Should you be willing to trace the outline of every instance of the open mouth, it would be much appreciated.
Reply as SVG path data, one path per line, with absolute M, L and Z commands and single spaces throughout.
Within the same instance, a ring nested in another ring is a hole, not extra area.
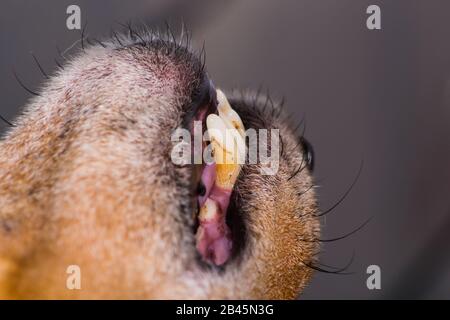
M 202 125 L 202 136 L 205 135 L 209 141 L 202 141 L 202 159 L 204 159 L 205 150 L 210 150 L 211 161 L 203 160 L 201 165 L 196 165 L 198 173 L 197 196 L 197 211 L 194 216 L 195 222 L 194 230 L 197 250 L 203 261 L 211 265 L 220 266 L 224 265 L 237 250 L 239 239 L 238 233 L 243 223 L 238 219 L 237 206 L 232 204 L 233 190 L 245 159 L 245 129 L 239 116 L 232 108 L 223 92 L 215 89 L 210 81 L 206 95 L 202 98 L 195 111 L 194 116 L 190 118 L 189 127 L 194 134 L 194 121 L 200 121 Z

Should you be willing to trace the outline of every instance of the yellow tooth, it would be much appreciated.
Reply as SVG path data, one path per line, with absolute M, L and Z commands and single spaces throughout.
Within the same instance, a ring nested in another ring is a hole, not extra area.
M 217 208 L 217 203 L 214 201 L 208 198 L 207 198 L 204 204 L 201 208 L 199 214 L 199 216 L 200 220 L 204 221 L 207 220 L 212 220 L 215 216 L 218 209 Z
M 220 117 L 215 114 L 212 114 L 208 116 L 206 121 L 208 132 L 211 142 L 215 142 L 217 144 L 227 152 L 227 151 L 231 152 L 234 148 L 234 139 L 227 139 L 227 130 L 228 128 L 224 122 Z M 223 160 L 218 161 L 222 158 L 217 158 L 215 163 L 223 163 Z
M 227 162 L 217 163 L 217 160 L 216 161 L 216 177 L 215 184 L 220 187 L 229 190 L 233 189 L 234 185 L 236 181 L 240 171 L 241 165 L 235 162 Z M 227 153 L 224 149 L 213 140 L 212 145 L 214 155 L 214 159 L 222 159 L 232 157 L 231 153 Z
M 218 101 L 218 109 L 219 115 L 227 127 L 229 129 L 230 129 L 238 149 L 239 155 L 242 163 L 245 158 L 245 128 L 243 124 L 241 119 L 237 113 L 231 106 L 228 101 L 224 93 L 219 89 L 217 89 L 216 93 Z M 237 136 L 235 129 L 239 134 Z
M 232 109 L 224 93 L 218 88 L 216 92 L 218 103 L 217 110 L 218 108 L 219 115 L 223 120 L 227 126 L 227 127 L 236 129 L 239 133 L 243 139 L 245 135 L 245 129 L 241 119 L 235 110 Z
M 232 109 L 222 91 L 217 90 L 219 116 L 213 114 L 209 115 L 206 122 L 213 152 L 214 159 L 216 163 L 216 185 L 229 190 L 233 188 L 240 171 L 241 165 L 245 159 L 245 143 L 243 135 L 245 131 L 241 120 L 237 113 Z
M 222 118 L 214 114 L 208 116 L 206 121 L 210 140 L 222 148 L 224 150 L 217 150 L 217 146 L 214 150 L 214 143 L 213 148 L 215 156 L 214 157 L 217 164 L 238 164 L 243 162 L 245 155 L 245 148 L 244 139 L 241 137 L 236 129 L 227 126 Z

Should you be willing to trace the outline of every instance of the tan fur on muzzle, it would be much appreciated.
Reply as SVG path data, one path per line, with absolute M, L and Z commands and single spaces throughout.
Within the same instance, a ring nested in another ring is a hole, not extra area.
M 314 189 L 302 194 L 313 182 L 307 168 L 289 179 L 302 162 L 302 152 L 294 133 L 284 121 L 259 107 L 259 100 L 254 109 L 246 99 L 230 99 L 230 103 L 242 118 L 246 128 L 280 128 L 284 150 L 291 151 L 282 155 L 278 173 L 273 176 L 261 176 L 257 165 L 244 165 L 236 184 L 233 198 L 245 224 L 245 241 L 240 252 L 221 269 L 206 266 L 199 260 L 195 247 L 192 192 L 193 170 L 191 166 L 178 167 L 170 161 L 171 142 L 170 134 L 181 125 L 206 75 L 198 58 L 186 49 L 167 41 L 146 38 L 143 44 L 141 40 L 122 37 L 121 41 L 88 48 L 68 63 L 46 83 L 40 94 L 26 105 L 24 114 L 15 121 L 16 126 L 8 133 L 0 144 L 0 298 L 290 298 L 296 298 L 310 278 L 312 271 L 305 265 L 314 261 L 318 248 L 316 242 L 305 242 L 300 239 L 316 239 L 319 232 L 319 224 L 314 215 L 317 210 Z M 69 290 L 66 286 L 69 265 L 78 265 L 81 270 L 81 290 Z

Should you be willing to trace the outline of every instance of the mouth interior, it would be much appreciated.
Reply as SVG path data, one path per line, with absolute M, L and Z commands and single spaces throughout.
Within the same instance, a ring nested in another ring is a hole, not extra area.
M 196 245 L 197 249 L 204 261 L 219 266 L 228 261 L 231 255 L 233 244 L 231 231 L 226 222 L 227 212 L 230 201 L 232 191 L 221 188 L 215 184 L 215 163 L 204 167 L 201 180 L 205 187 L 206 193 L 202 196 L 199 195 L 198 200 L 200 211 L 198 215 L 199 225 L 196 234 Z
M 217 184 L 217 172 L 218 166 L 216 163 L 208 164 L 201 164 L 201 173 L 197 191 L 197 195 L 198 211 L 196 217 L 195 235 L 196 241 L 196 248 L 203 261 L 211 265 L 220 266 L 224 265 L 231 257 L 236 250 L 235 246 L 236 230 L 231 230 L 229 224 L 232 223 L 238 225 L 236 217 L 236 207 L 233 203 L 231 210 L 229 210 L 233 192 L 233 188 L 226 188 Z M 217 114 L 217 106 L 218 104 L 215 89 L 209 90 L 210 98 L 198 110 L 194 119 L 197 121 L 202 121 L 203 130 L 206 130 L 206 118 L 211 114 Z M 208 144 L 203 141 L 202 148 L 202 153 Z

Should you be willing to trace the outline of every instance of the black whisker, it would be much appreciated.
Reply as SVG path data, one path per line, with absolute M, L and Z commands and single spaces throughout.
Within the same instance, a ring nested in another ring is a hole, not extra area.
M 64 68 L 55 57 L 54 60 L 54 61 L 59 68 L 64 69 Z
M 311 264 L 303 262 L 302 262 L 304 265 L 316 271 L 328 274 L 332 274 L 347 275 L 354 274 L 354 272 L 343 272 L 348 269 L 346 268 L 344 268 L 336 270 L 327 270 L 318 266 Z
M 302 132 L 300 136 L 301 138 L 304 137 L 306 131 L 307 125 L 307 120 L 305 115 L 304 119 L 304 123 Z
M 132 21 L 130 19 L 126 24 L 125 28 L 127 28 L 129 32 L 129 37 L 133 39 L 136 37 L 132 36 L 136 33 L 135 32 L 132 25 Z
M 308 162 L 305 162 L 305 156 L 303 153 L 302 158 L 302 162 L 300 162 L 300 165 L 297 170 L 295 170 L 293 174 L 289 177 L 287 181 L 291 180 L 294 177 L 301 172 L 307 167 L 308 167 Z M 305 125 L 303 129 L 302 135 L 300 136 L 300 140 L 298 144 L 296 145 L 294 150 L 298 148 L 299 145 L 302 144 L 303 139 L 302 137 L 304 136 L 306 129 L 306 118 L 305 121 Z M 304 165 L 302 164 L 305 163 Z
M 127 31 L 129 31 L 129 29 L 127 25 L 123 23 L 116 20 L 115 23 L 119 25 L 124 29 Z
M 180 33 L 178 46 L 180 47 L 182 46 L 182 42 L 184 37 L 185 29 L 185 23 L 183 18 L 182 17 L 181 25 L 181 29 Z
M 119 44 L 121 46 L 123 46 L 123 43 L 121 42 L 119 37 L 115 31 L 111 29 L 111 31 L 115 39 Z
M 354 260 L 355 255 L 355 251 L 353 251 L 350 259 L 344 267 L 337 267 L 325 264 L 318 262 L 318 265 L 321 265 L 323 267 L 336 270 L 337 271 L 345 271 L 350 267 Z
M 274 117 L 275 113 L 275 105 L 271 97 L 270 96 L 268 97 L 271 108 L 271 114 L 272 118 Z
M 279 118 L 284 108 L 285 104 L 285 96 L 283 96 L 279 104 L 279 109 L 277 114 L 276 115 L 277 118 Z
M 345 199 L 351 191 L 357 182 L 361 174 L 363 168 L 364 162 L 365 161 L 361 160 L 360 166 L 358 170 L 357 174 L 350 186 L 344 194 L 333 206 L 321 213 L 316 216 L 320 217 L 323 216 L 327 214 L 333 210 L 345 200 Z
M 165 23 L 168 35 L 170 36 L 173 43 L 176 43 L 176 38 L 170 25 L 168 21 L 166 19 Z
M 31 94 L 36 96 L 40 96 L 39 94 L 27 88 L 19 78 L 17 74 L 14 69 L 14 67 L 12 71 L 13 73 L 15 78 L 18 82 L 21 87 Z
M 357 228 L 350 232 L 342 236 L 336 238 L 328 239 L 317 239 L 318 242 L 322 242 L 324 243 L 338 241 L 346 238 L 354 234 L 363 228 L 371 221 L 372 217 L 371 217 L 368 219 L 362 224 Z
M 309 191 L 316 186 L 317 186 L 317 185 L 313 183 L 314 184 L 312 184 L 304 191 L 297 194 L 299 197 L 303 196 L 305 194 Z
M 0 114 L 0 119 L 10 126 L 14 126 L 12 127 L 16 126 L 13 124 L 1 115 Z
M 87 19 L 82 29 L 81 34 L 81 46 L 83 50 L 85 49 L 84 44 L 84 38 L 85 30 L 87 26 L 87 22 L 88 24 Z
M 266 99 L 265 103 L 263 107 L 263 113 L 265 113 L 267 106 L 269 103 L 270 94 L 269 89 L 266 89 Z
M 281 147 L 280 152 L 280 158 L 283 156 L 284 152 L 284 142 L 281 134 L 279 135 Z
M 201 67 L 201 71 L 204 71 L 206 63 L 206 49 L 205 45 L 206 47 L 205 41 L 203 41 L 202 50 L 201 48 L 200 55 Z
M 254 97 L 253 102 L 253 106 L 256 107 L 256 104 L 260 96 L 262 89 L 262 84 L 259 85 Z
M 103 47 L 104 48 L 106 48 L 106 45 L 102 42 L 99 40 L 95 38 L 92 40 L 97 43 Z
M 134 33 L 139 40 L 141 41 L 143 46 L 146 46 L 147 44 L 147 43 L 138 31 L 137 29 L 134 29 Z
M 305 115 L 303 115 L 301 119 L 297 125 L 293 128 L 293 132 L 296 133 L 297 131 L 303 123 L 305 120 Z
M 294 171 L 294 173 L 286 180 L 289 181 L 294 177 L 301 172 L 307 167 L 307 163 L 304 164 L 306 165 L 303 165 L 305 161 L 304 162 L 305 158 L 303 155 L 300 165 L 296 171 Z
M 62 53 L 62 52 L 57 45 L 56 48 L 58 54 L 61 58 L 65 59 L 65 58 Z
M 32 56 L 39 69 L 43 76 L 47 79 L 49 79 L 49 77 L 42 67 L 35 55 L 31 52 L 30 53 Z
M 323 264 L 319 262 L 318 261 L 316 265 L 310 263 L 306 263 L 303 261 L 301 261 L 304 265 L 316 271 L 329 274 L 347 275 L 354 274 L 354 272 L 344 272 L 350 267 L 354 260 L 355 254 L 354 250 L 349 261 L 345 266 L 340 268 Z M 313 255 L 313 257 L 317 256 L 321 253 L 317 251 L 317 253 Z M 330 269 L 335 269 L 333 270 L 328 270 L 321 267 L 329 268 Z M 323 266 L 322 267 L 317 266 L 319 265 Z
M 186 43 L 185 47 L 188 48 L 190 48 L 191 43 L 192 39 L 192 36 L 190 32 L 188 31 L 186 31 Z
M 88 35 L 86 38 L 86 42 L 91 46 L 93 46 L 93 44 L 90 39 Z

